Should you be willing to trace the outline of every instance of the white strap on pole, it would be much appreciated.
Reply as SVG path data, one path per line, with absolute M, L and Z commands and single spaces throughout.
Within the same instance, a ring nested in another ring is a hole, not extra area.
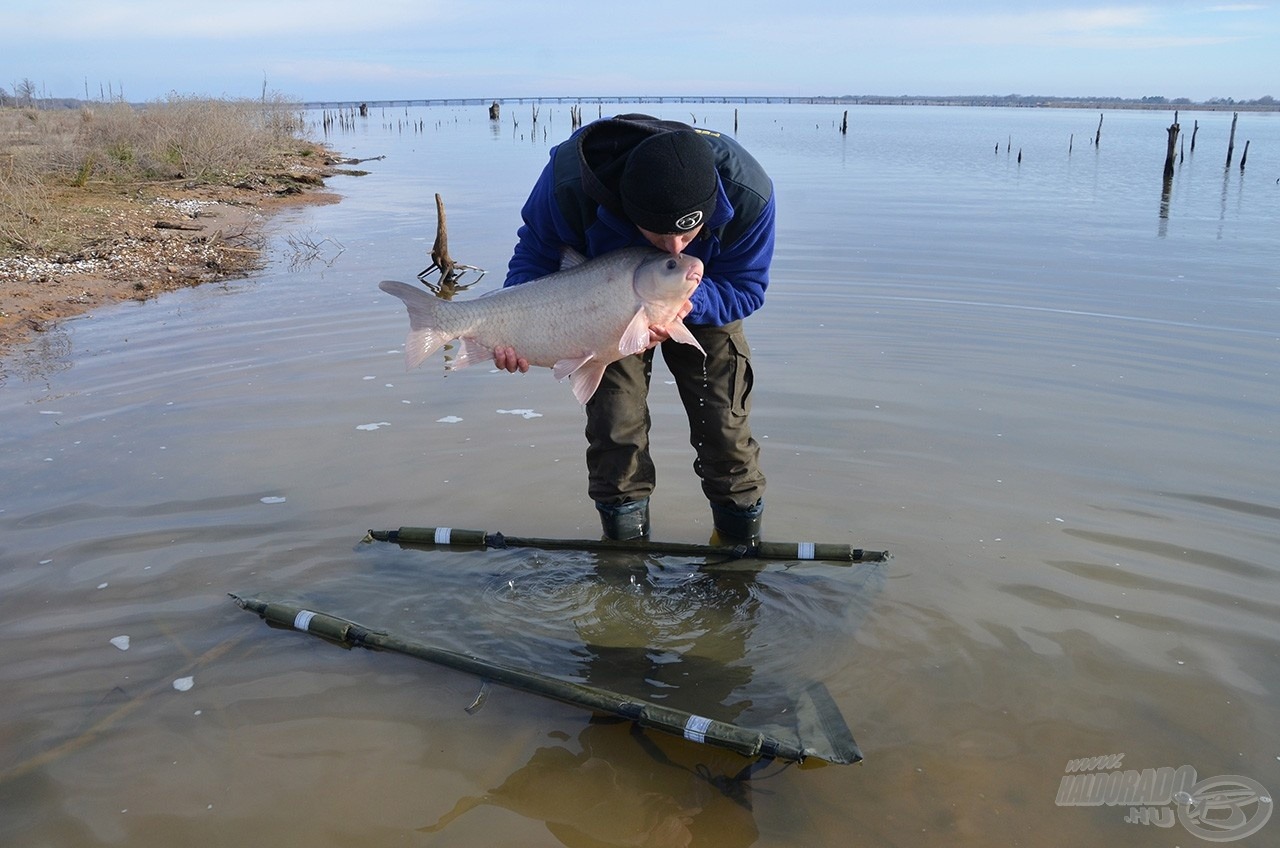
M 692 715 L 686 723 L 683 734 L 685 738 L 701 744 L 705 744 L 705 734 L 711 723 L 711 719 L 695 715 Z

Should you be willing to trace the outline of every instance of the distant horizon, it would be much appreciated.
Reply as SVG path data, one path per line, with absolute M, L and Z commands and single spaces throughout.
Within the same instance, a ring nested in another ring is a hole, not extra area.
M 306 103 L 360 103 L 447 102 L 555 102 L 715 102 L 738 103 L 827 102 L 890 101 L 981 101 L 1102 102 L 1131 103 L 1157 107 L 1165 105 L 1237 105 L 1280 106 L 1275 97 L 1267 94 L 1251 100 L 1219 97 L 1198 101 L 1185 97 L 1167 97 L 1155 95 L 1140 97 L 1125 97 L 1114 95 L 1056 95 L 1011 93 L 1005 94 L 891 94 L 873 93 L 830 95 L 819 94 L 803 95 L 761 94 L 685 94 L 564 95 L 545 95 L 385 98 L 344 100 L 320 99 L 302 101 Z
M 667 94 L 466 96 L 301 99 L 282 92 L 273 92 L 270 97 L 312 108 L 367 105 L 374 106 L 407 105 L 481 105 L 489 103 L 682 103 L 780 104 L 785 103 L 872 105 L 967 105 L 1069 106 L 1120 105 L 1132 108 L 1156 109 L 1171 108 L 1200 108 L 1205 109 L 1252 108 L 1267 111 L 1280 111 L 1280 101 L 1268 94 L 1250 101 L 1218 96 L 1199 102 L 1186 97 L 1171 98 L 1153 95 L 1138 98 L 1109 95 L 974 94 L 958 95 L 932 94 L 755 95 L 743 94 Z M 30 103 L 67 106 L 119 102 L 137 105 L 163 101 L 172 97 L 217 100 L 257 100 L 263 97 L 219 97 L 171 92 L 167 96 L 144 101 L 118 97 L 106 99 L 65 96 L 41 96 L 18 103 L 13 93 L 1 87 L 0 106 L 18 106 Z

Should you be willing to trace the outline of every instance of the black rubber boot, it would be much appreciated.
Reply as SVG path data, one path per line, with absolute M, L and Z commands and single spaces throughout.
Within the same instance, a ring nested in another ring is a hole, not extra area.
M 714 529 L 711 544 L 733 547 L 742 546 L 752 546 L 760 542 L 764 507 L 763 498 L 753 506 L 745 509 L 731 506 L 711 504 Z
M 624 541 L 647 538 L 650 532 L 649 513 L 649 499 L 645 499 L 618 504 L 604 504 L 596 501 L 596 507 L 600 515 L 604 535 L 607 540 Z

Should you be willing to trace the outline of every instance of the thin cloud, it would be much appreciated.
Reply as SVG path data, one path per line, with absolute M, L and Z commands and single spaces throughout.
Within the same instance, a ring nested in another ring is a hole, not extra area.
M 21 33 L 23 37 L 80 40 L 120 39 L 127 42 L 197 39 L 288 39 L 347 34 L 356 39 L 362 33 L 417 26 L 453 18 L 445 3 L 431 0 L 388 0 L 355 8 L 344 0 L 274 0 L 268 4 L 255 0 L 223 0 L 213 5 L 188 5 L 157 0 L 132 0 L 125 4 L 107 4 L 77 0 L 52 0 L 42 3 L 23 3 L 7 15 L 11 33 Z
M 1169 11 L 1151 6 L 1100 6 L 1017 12 L 952 12 L 937 14 L 853 13 L 833 21 L 828 18 L 797 21 L 787 48 L 807 52 L 817 49 L 838 50 L 860 45 L 864 47 L 884 47 L 896 44 L 906 47 L 961 48 L 1073 48 L 1119 50 L 1187 47 L 1221 44 L 1241 40 L 1244 34 L 1196 31 L 1176 27 Z M 751 32 L 754 40 L 780 44 L 779 31 L 762 21 Z
M 949 34 L 951 43 L 1033 46 L 1049 44 L 1060 45 L 1070 41 L 1097 37 L 1121 31 L 1132 31 L 1150 24 L 1150 15 L 1144 9 L 1111 9 L 1069 10 L 1062 11 L 996 14 L 976 16 L 950 16 L 932 21 L 930 25 L 944 39 Z
M 309 99 L 408 97 L 430 92 L 450 94 L 633 91 L 760 93 L 897 89 L 941 94 L 964 88 L 1034 84 L 1047 93 L 1071 93 L 1106 79 L 1142 92 L 1168 85 L 1187 95 L 1216 95 L 1274 77 L 1268 43 L 1275 38 L 1280 0 L 1178 0 L 1038 0 L 1018 5 L 1002 0 L 903 0 L 890 4 L 865 0 L 740 1 L 730 20 L 709 5 L 654 1 L 644 11 L 590 0 L 384 0 L 354 8 L 348 0 L 222 0 L 217 7 L 160 0 L 127 0 L 113 4 L 83 0 L 5 0 L 0 50 L 15 73 L 37 80 L 58 96 L 85 92 L 104 76 L 140 100 L 170 90 L 258 91 L 265 75 L 273 87 Z M 1151 52 L 1179 50 L 1178 63 L 1151 61 Z

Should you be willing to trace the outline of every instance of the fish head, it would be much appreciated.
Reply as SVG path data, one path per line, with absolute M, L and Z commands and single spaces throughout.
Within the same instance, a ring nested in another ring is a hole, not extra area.
M 681 304 L 690 298 L 703 277 L 703 263 L 697 257 L 681 254 L 655 253 L 642 260 L 635 273 L 633 285 L 636 294 L 642 301 L 650 303 L 669 303 Z

